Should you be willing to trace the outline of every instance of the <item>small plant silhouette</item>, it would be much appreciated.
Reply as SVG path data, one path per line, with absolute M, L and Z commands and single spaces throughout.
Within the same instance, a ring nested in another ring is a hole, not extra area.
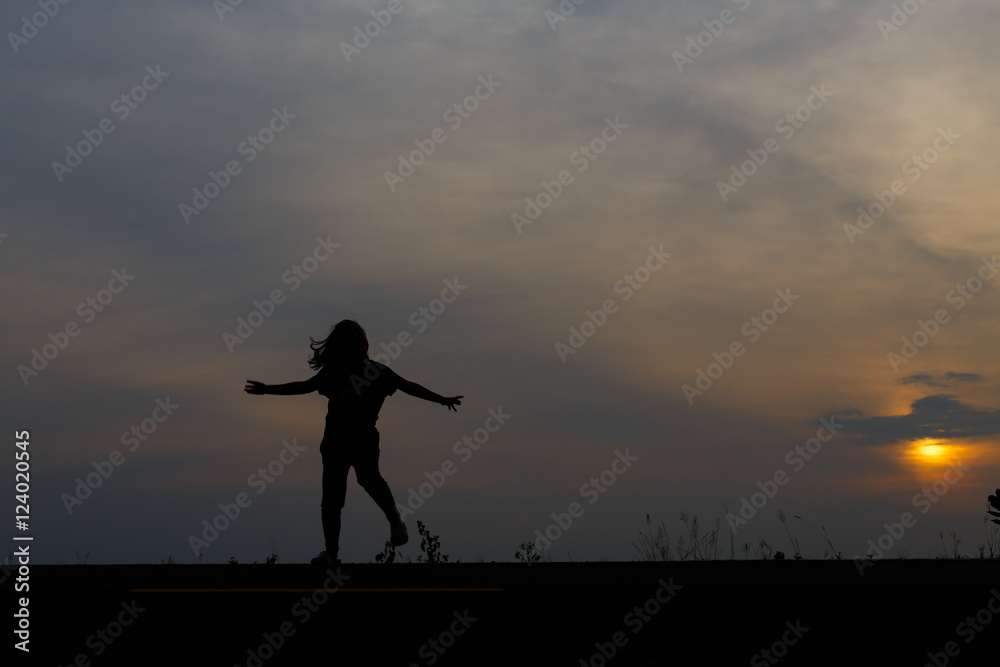
M 271 544 L 271 554 L 266 559 L 264 563 L 266 565 L 274 565 L 278 563 L 278 551 L 273 542 Z M 231 565 L 238 565 L 240 564 L 235 556 L 231 556 L 227 563 Z M 260 564 L 257 560 L 250 564 Z
M 838 560 L 842 560 L 842 552 L 837 550 L 828 536 L 825 527 L 821 524 L 819 532 L 830 549 L 824 552 L 824 558 L 832 558 Z M 802 521 L 807 525 L 814 530 L 817 530 L 802 517 L 797 515 L 792 515 L 796 518 Z
M 956 559 L 960 559 L 961 557 L 959 553 L 959 544 L 963 541 L 958 536 L 956 531 L 951 531 L 950 535 L 952 544 L 952 558 Z M 946 559 L 949 558 L 947 546 L 945 544 L 945 539 L 943 535 L 943 531 L 939 531 L 939 536 L 942 543 L 943 554 L 940 558 Z
M 683 524 L 687 534 L 678 535 L 676 543 L 672 543 L 662 520 L 654 533 L 650 515 L 646 515 L 647 533 L 640 530 L 638 543 L 633 542 L 632 546 L 637 552 L 639 560 L 650 561 L 665 561 L 674 559 L 683 560 L 717 560 L 719 551 L 718 535 L 720 530 L 720 520 L 716 520 L 715 527 L 702 536 L 700 522 L 697 514 L 691 519 L 686 512 L 680 512 L 680 519 Z
M 632 543 L 633 548 L 638 552 L 638 559 L 644 561 L 664 561 L 671 560 L 671 543 L 664 524 L 662 520 L 654 533 L 652 526 L 652 519 L 648 513 L 646 517 L 647 532 L 643 532 L 640 528 L 638 543 Z
M 1000 511 L 1000 489 L 996 489 L 996 495 L 988 495 L 987 515 L 983 517 L 983 531 L 985 539 L 985 543 L 979 545 L 979 558 L 1000 558 L 1000 528 L 996 527 L 1000 524 Z
M 395 562 L 396 554 L 395 546 L 391 542 L 387 540 L 381 553 L 375 555 L 375 562 L 389 564 Z
M 417 557 L 417 562 L 436 563 L 448 563 L 448 556 L 440 553 L 440 540 L 438 536 L 431 534 L 422 521 L 417 521 L 418 531 L 421 537 L 420 549 L 425 554 Z
M 803 559 L 797 538 L 794 538 L 791 534 L 786 523 L 786 517 L 780 509 L 778 515 L 780 521 L 785 529 L 794 550 L 794 559 L 799 560 Z M 778 550 L 775 555 L 776 560 L 784 558 L 784 554 Z M 781 555 L 779 559 L 779 554 Z
M 533 541 L 529 541 L 520 543 L 519 550 L 514 553 L 515 559 L 530 566 L 533 563 L 541 561 L 543 557 L 542 553 L 537 548 Z

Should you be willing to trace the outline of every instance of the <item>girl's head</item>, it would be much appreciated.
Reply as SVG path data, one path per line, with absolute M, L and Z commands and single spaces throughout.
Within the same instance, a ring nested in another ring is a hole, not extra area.
M 310 338 L 313 352 L 309 361 L 310 367 L 319 370 L 331 363 L 346 369 L 354 369 L 367 358 L 369 343 L 364 329 L 355 320 L 342 320 L 333 327 L 328 337 L 321 341 L 316 341 Z

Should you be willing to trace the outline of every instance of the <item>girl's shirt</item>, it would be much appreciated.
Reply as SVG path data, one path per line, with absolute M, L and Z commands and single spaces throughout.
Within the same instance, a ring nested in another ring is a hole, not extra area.
M 385 398 L 394 394 L 403 379 L 384 364 L 366 358 L 360 371 L 353 374 L 326 365 L 318 374 L 319 388 L 317 392 L 328 398 L 328 413 L 326 419 L 327 425 L 347 429 L 374 427 Z

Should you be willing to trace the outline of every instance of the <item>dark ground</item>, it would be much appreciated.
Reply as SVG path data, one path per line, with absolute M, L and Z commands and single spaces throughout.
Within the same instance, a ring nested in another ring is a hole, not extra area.
M 338 586 L 323 569 L 304 565 L 236 565 L 32 566 L 30 575 L 31 655 L 16 651 L 14 665 L 207 665 L 253 667 L 280 665 L 567 665 L 867 665 L 933 665 L 929 652 L 939 665 L 998 665 L 1000 656 L 1000 561 L 878 560 L 863 574 L 849 561 L 736 561 L 632 563 L 443 564 L 342 565 L 340 589 L 333 593 L 317 592 Z M 962 624 L 969 616 L 979 629 Z M 951 641 L 953 657 L 944 653 Z

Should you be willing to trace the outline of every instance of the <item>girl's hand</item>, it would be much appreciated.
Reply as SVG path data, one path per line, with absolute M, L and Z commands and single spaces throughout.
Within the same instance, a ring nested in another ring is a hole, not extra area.
M 457 412 L 456 406 L 462 404 L 460 399 L 464 396 L 457 396 L 455 397 L 443 397 L 441 403 L 447 407 L 451 410 Z
M 246 384 L 244 389 L 246 393 L 253 394 L 261 395 L 266 393 L 266 389 L 267 385 L 263 383 L 256 381 L 248 380 Z

